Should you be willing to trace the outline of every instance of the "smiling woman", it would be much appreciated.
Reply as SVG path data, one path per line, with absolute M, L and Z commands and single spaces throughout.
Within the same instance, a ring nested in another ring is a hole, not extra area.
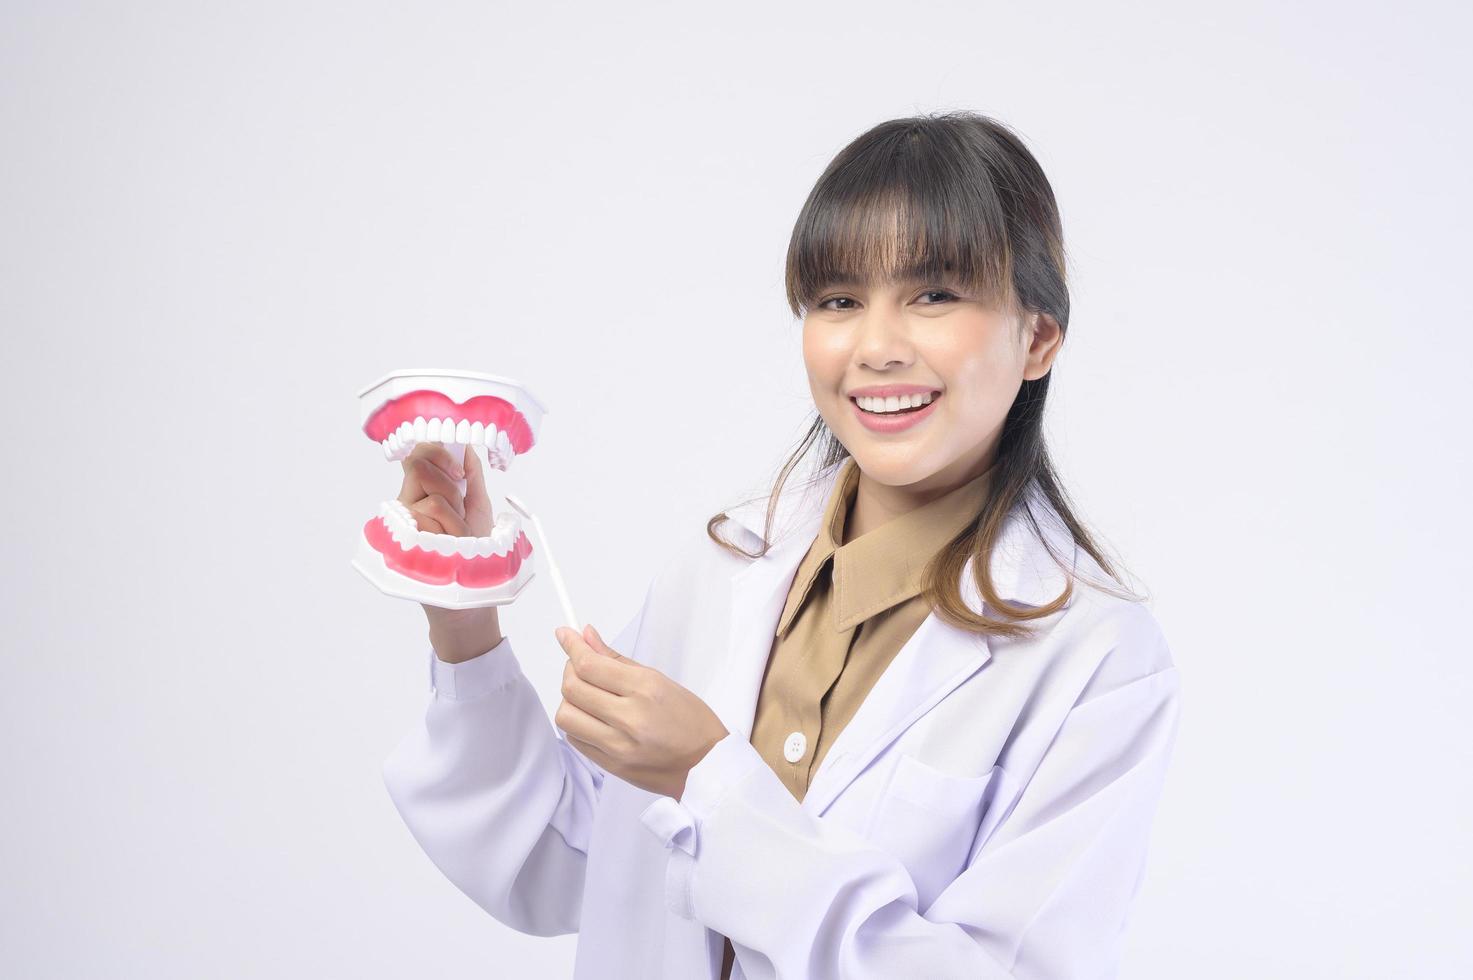
M 1069 316 L 1057 208 L 1036 161 L 1000 123 L 971 113 L 888 121 L 855 140 L 823 174 L 800 215 L 788 251 L 788 299 L 803 318 L 803 354 L 817 418 L 764 507 L 740 505 L 692 532 L 653 578 L 640 609 L 607 644 L 593 627 L 555 631 L 565 656 L 561 701 L 551 724 L 511 645 L 484 622 L 431 632 L 433 697 L 424 720 L 384 763 L 386 786 L 409 827 L 440 868 L 492 916 L 526 933 L 580 932 L 575 978 L 927 978 L 1041 980 L 1113 975 L 1177 726 L 1178 679 L 1168 648 L 1151 613 L 1111 586 L 1115 576 L 1068 508 L 1043 445 L 1043 401 Z M 820 433 L 827 445 L 808 493 L 778 495 L 789 472 Z M 728 520 L 736 542 L 715 533 Z
M 1009 513 L 1020 508 L 1036 522 L 1028 497 L 1036 493 L 1064 525 L 1072 545 L 1088 554 L 1106 574 L 1089 583 L 1099 589 L 1121 591 L 1117 572 L 1072 508 L 1045 446 L 1043 418 L 1053 363 L 1067 334 L 1069 307 L 1062 228 L 1051 185 L 1033 156 L 1008 126 L 978 113 L 954 112 L 887 121 L 858 136 L 836 156 L 816 182 L 795 222 L 787 254 L 786 289 L 790 309 L 803 319 L 803 356 L 817 415 L 770 492 L 762 547 L 753 555 L 717 533 L 728 514 L 716 514 L 708 523 L 708 535 L 721 546 L 755 558 L 771 547 L 772 518 L 788 477 L 816 445 L 819 472 L 852 456 L 860 471 L 849 527 L 857 537 L 985 472 L 990 480 L 978 512 L 929 562 L 926 590 L 931 603 L 954 624 L 984 634 L 1015 637 L 1068 603 L 1077 575 L 1070 574 L 1055 600 L 1039 608 L 1011 608 L 992 586 L 987 561 Z M 980 593 L 997 615 L 979 615 L 962 601 L 958 578 L 970 561 Z

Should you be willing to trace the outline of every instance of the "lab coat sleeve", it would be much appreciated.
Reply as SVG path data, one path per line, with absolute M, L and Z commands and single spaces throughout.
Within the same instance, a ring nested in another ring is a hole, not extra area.
M 747 977 L 866 980 L 902 976 L 980 980 L 1101 980 L 1115 976 L 1128 909 L 1142 878 L 1149 834 L 1175 735 L 1179 711 L 1177 668 L 1169 666 L 1104 690 L 1088 689 L 1067 715 L 1011 810 L 983 841 L 975 841 L 966 866 L 921 914 L 914 882 L 900 860 L 844 827 L 806 813 L 745 738 L 730 733 L 691 769 L 681 801 L 665 795 L 646 808 L 641 820 L 667 845 L 666 901 L 669 908 L 731 938 Z
M 415 840 L 445 876 L 494 918 L 521 932 L 542 936 L 578 932 L 592 817 L 606 773 L 569 744 L 553 723 L 517 659 L 508 636 L 496 648 L 460 664 L 444 663 L 430 650 L 431 697 L 421 723 L 417 723 L 383 762 L 382 773 L 390 797 Z M 611 643 L 616 650 L 633 651 L 648 599 L 642 609 Z M 564 653 L 550 640 L 551 651 L 537 651 L 563 659 Z

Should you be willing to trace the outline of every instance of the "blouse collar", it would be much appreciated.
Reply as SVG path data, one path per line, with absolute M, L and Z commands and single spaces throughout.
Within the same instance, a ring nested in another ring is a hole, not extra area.
M 831 628 L 844 633 L 867 619 L 923 592 L 923 572 L 934 555 L 974 523 L 982 507 L 995 466 L 960 486 L 844 544 L 845 531 L 857 492 L 860 470 L 852 456 L 842 460 L 825 504 L 816 538 L 798 568 L 778 625 L 778 635 L 785 633 L 824 567 L 832 558 L 831 589 Z

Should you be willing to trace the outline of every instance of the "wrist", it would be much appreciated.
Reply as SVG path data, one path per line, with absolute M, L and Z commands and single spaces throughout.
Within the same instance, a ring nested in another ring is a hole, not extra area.
M 483 610 L 475 610 L 488 615 L 444 617 L 431 616 L 429 627 L 429 640 L 437 658 L 446 663 L 461 663 L 484 654 L 499 645 L 504 638 L 493 606 Z

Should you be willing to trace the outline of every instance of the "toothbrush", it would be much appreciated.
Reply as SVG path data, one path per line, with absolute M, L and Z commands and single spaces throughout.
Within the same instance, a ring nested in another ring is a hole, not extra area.
M 536 532 L 546 559 L 550 573 L 561 603 L 566 624 L 576 632 L 582 634 L 582 629 L 576 616 L 558 566 L 553 556 L 540 521 L 523 502 L 508 493 L 505 497 L 506 502 L 519 514 L 530 521 Z

